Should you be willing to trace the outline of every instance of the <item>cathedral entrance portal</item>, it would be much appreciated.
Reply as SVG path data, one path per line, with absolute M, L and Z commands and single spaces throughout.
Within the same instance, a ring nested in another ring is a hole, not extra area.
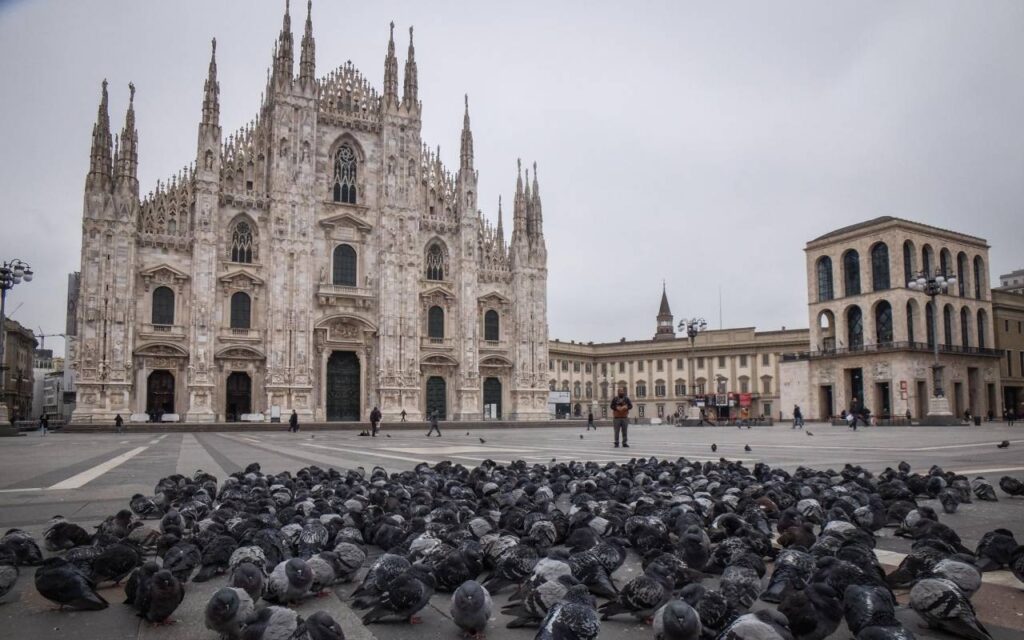
M 489 405 L 494 405 L 494 412 L 492 416 L 495 419 L 501 419 L 502 415 L 502 388 L 501 381 L 495 377 L 489 377 L 484 380 L 483 389 L 483 401 L 485 408 Z
M 326 416 L 328 421 L 358 421 L 360 417 L 360 363 L 355 353 L 350 351 L 334 351 L 328 359 L 326 381 Z
M 147 412 L 153 418 L 158 419 L 158 415 L 174 413 L 175 380 L 172 374 L 166 370 L 156 370 L 151 373 L 147 380 Z
M 426 415 L 428 420 L 435 411 L 439 420 L 446 419 L 446 409 L 447 405 L 446 398 L 446 384 L 445 379 L 438 376 L 431 376 L 426 383 Z
M 251 413 L 251 394 L 252 384 L 250 376 L 244 372 L 233 372 L 227 377 L 226 390 L 226 421 L 239 421 L 242 415 Z

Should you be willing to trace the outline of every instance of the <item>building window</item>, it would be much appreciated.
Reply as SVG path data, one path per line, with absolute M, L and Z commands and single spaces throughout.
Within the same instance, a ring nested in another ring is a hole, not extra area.
M 484 336 L 486 341 L 499 341 L 499 336 L 500 322 L 498 312 L 492 309 L 487 311 L 484 316 Z
M 764 414 L 765 416 L 770 418 L 771 416 L 772 408 L 772 404 L 770 403 L 763 403 L 763 408 Z
M 966 285 L 965 275 L 967 268 L 967 255 L 963 252 L 959 252 L 957 258 L 957 276 L 958 288 L 960 297 L 965 297 L 967 284 Z
M 580 362 L 576 361 L 573 364 L 573 368 L 574 372 L 580 372 Z
M 961 343 L 962 347 L 969 347 L 969 342 L 970 330 L 969 326 L 970 320 L 970 314 L 968 309 L 966 306 L 961 309 L 960 315 L 961 335 Z
M 697 360 L 697 368 L 700 369 L 704 367 L 704 357 L 698 357 Z
M 667 388 L 664 380 L 657 380 L 655 383 L 655 395 L 658 397 L 665 397 Z
M 890 303 L 883 300 L 878 303 L 875 308 L 876 342 L 882 345 L 887 345 L 893 343 L 893 324 L 892 309 Z
M 907 327 L 908 341 L 912 343 L 915 341 L 914 324 L 914 312 L 915 306 L 912 300 L 907 302 L 906 309 Z
M 850 249 L 843 256 L 844 296 L 860 295 L 861 291 L 859 265 L 859 253 L 855 250 Z
M 589 399 L 593 397 L 593 389 L 592 382 L 588 381 L 585 386 L 585 398 Z
M 553 380 L 549 380 L 549 390 L 551 391 L 555 391 L 556 389 L 557 382 L 556 381 L 552 379 Z
M 568 371 L 568 361 L 564 360 L 560 360 L 560 367 L 561 371 Z
M 863 348 L 863 332 L 862 313 L 859 306 L 852 306 L 847 312 L 847 319 L 848 331 L 847 342 L 849 350 L 859 350 Z
M 978 347 L 982 349 L 986 348 L 987 320 L 987 315 L 984 309 L 978 310 L 977 319 Z
M 888 247 L 885 243 L 879 242 L 871 249 L 872 273 L 872 287 L 873 291 L 885 290 L 890 288 L 890 276 Z
M 638 404 L 637 407 L 638 413 L 638 417 L 642 418 L 645 417 L 645 405 L 643 404 Z
M 152 324 L 157 325 L 174 325 L 175 297 L 174 291 L 167 287 L 162 286 L 154 289 L 152 296 Z
M 445 321 L 443 309 L 439 306 L 431 306 L 428 311 L 428 337 L 437 340 L 443 339 L 445 334 Z
M 344 144 L 339 147 L 335 155 L 334 168 L 333 201 L 342 203 L 355 204 L 357 200 L 357 188 L 356 184 L 357 172 L 357 165 L 356 156 L 351 146 Z
M 696 381 L 696 395 L 704 395 L 706 392 L 706 379 L 702 378 L 698 378 Z
M 553 371 L 555 369 L 553 360 L 549 359 L 549 371 Z
M 569 381 L 567 380 L 563 380 L 561 386 L 561 390 L 567 392 L 569 391 Z
M 750 387 L 749 378 L 745 376 L 739 378 L 740 386 L 740 393 L 747 393 L 750 391 Z
M 817 272 L 818 298 L 818 302 L 828 301 L 834 299 L 834 293 L 832 267 L 831 257 L 823 256 L 817 262 L 816 268 Z
M 685 380 L 681 379 L 676 379 L 674 386 L 674 391 L 676 396 L 682 396 L 686 395 L 686 385 Z
M 640 360 L 637 364 L 638 364 L 638 372 L 643 372 L 644 370 L 644 361 Z
M 600 385 L 600 397 L 603 401 L 608 398 L 608 383 L 603 381 Z
M 944 274 L 951 272 L 951 257 L 947 248 L 941 249 L 939 254 L 940 262 L 940 272 Z
M 635 393 L 636 397 L 641 398 L 646 397 L 647 390 L 646 389 L 646 383 L 643 381 L 638 381 L 635 386 Z
M 682 358 L 677 358 L 676 361 L 676 368 L 679 369 L 683 369 L 684 367 L 684 362 Z
M 607 363 L 601 363 L 601 368 L 600 368 L 602 377 L 607 375 Z
M 934 324 L 934 311 L 931 302 L 925 304 L 926 308 L 926 338 L 928 346 L 931 347 L 935 345 Z
M 724 368 L 726 363 L 726 360 L 725 356 L 718 356 L 718 367 L 720 368 Z
M 333 284 L 353 287 L 357 286 L 357 267 L 356 252 L 352 246 L 345 244 L 341 244 L 335 248 L 333 256 L 333 276 L 332 280 Z
M 953 311 L 952 306 L 948 304 L 944 306 L 943 312 L 944 338 L 943 344 L 949 346 L 953 344 Z
M 742 367 L 747 367 L 748 365 L 748 356 L 744 354 L 739 356 L 739 366 Z
M 427 249 L 425 274 L 427 280 L 436 281 L 443 281 L 445 274 L 445 263 L 444 252 L 440 244 L 434 243 Z
M 762 355 L 761 361 L 762 366 L 769 366 L 770 364 L 770 355 L 766 353 Z
M 588 363 L 585 364 L 585 373 L 589 374 L 592 373 L 592 364 L 588 362 Z
M 904 282 L 907 283 L 916 278 L 915 259 L 915 252 L 913 244 L 910 240 L 906 240 L 903 244 L 903 258 Z
M 772 379 L 768 376 L 762 377 L 762 393 L 767 395 L 771 395 L 771 383 Z
M 1006 350 L 1006 356 L 1007 374 L 1008 378 L 1013 376 L 1012 365 L 1012 350 Z
M 982 258 L 979 256 L 975 256 L 973 263 L 974 269 L 974 297 L 980 300 L 983 296 L 983 290 L 982 283 L 984 279 L 984 267 Z
M 657 410 L 657 414 L 659 418 L 663 418 L 665 413 L 665 405 L 661 403 L 660 403 L 656 405 Z
M 660 359 L 656 361 L 656 367 L 658 372 L 662 372 L 664 369 L 664 361 Z
M 930 245 L 924 244 L 922 251 L 922 269 L 927 274 L 931 274 L 931 270 L 933 262 L 933 251 Z
M 625 367 L 624 362 L 619 362 L 618 365 L 618 372 L 620 373 L 624 373 L 624 371 Z
M 233 227 L 231 236 L 230 261 L 238 263 L 252 263 L 257 252 L 255 250 L 255 235 L 252 227 L 248 221 L 244 220 L 239 220 Z
M 230 302 L 230 327 L 234 329 L 248 329 L 251 325 L 251 300 L 249 295 L 243 292 L 237 292 L 232 295 Z
M 580 398 L 581 394 L 581 383 L 578 381 L 576 381 L 573 386 L 573 394 L 574 398 Z

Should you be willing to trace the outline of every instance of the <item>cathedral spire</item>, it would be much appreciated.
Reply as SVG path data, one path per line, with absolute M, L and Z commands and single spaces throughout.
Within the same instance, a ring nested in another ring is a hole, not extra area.
M 517 178 L 516 189 L 514 199 L 513 222 L 512 242 L 515 243 L 521 240 L 526 230 L 526 214 L 521 159 L 517 159 Z
M 398 64 L 395 52 L 394 33 L 394 29 L 395 25 L 393 21 L 390 24 L 390 34 L 385 62 L 384 83 L 384 100 L 386 104 L 398 106 Z
M 465 107 L 463 127 L 461 135 L 460 168 L 463 173 L 471 173 L 473 169 L 474 152 L 473 151 L 473 138 L 470 126 L 470 118 L 468 108 L 468 94 L 465 95 Z
M 90 158 L 90 169 L 87 177 L 86 188 L 110 190 L 112 174 L 112 140 L 108 110 L 108 101 L 107 82 L 105 78 L 102 83 L 102 92 L 96 120 L 93 130 Z
M 415 60 L 415 53 L 413 39 L 413 27 L 410 26 L 409 31 L 410 38 L 409 41 L 408 53 L 405 68 L 404 89 L 402 103 L 410 111 L 416 110 L 418 103 L 418 91 L 417 68 Z
M 208 76 L 204 85 L 204 97 L 201 123 L 206 125 L 219 126 L 219 84 L 217 79 L 216 48 L 216 39 L 214 38 L 211 43 L 211 56 L 208 71 Z
M 505 244 L 504 239 L 503 221 L 502 202 L 501 196 L 499 194 L 498 211 L 498 215 L 496 231 L 499 246 L 503 248 Z
M 286 8 L 281 29 L 274 53 L 274 76 L 277 84 L 286 84 L 290 82 L 293 75 L 294 58 L 293 53 L 293 38 L 291 30 L 290 9 L 290 0 L 286 0 Z
M 539 188 L 537 167 L 537 163 L 533 162 L 533 168 L 532 199 L 530 208 L 533 218 L 531 226 L 534 234 L 540 235 L 544 232 L 542 230 L 543 222 L 541 200 L 539 192 Z
M 311 12 L 312 0 L 307 0 L 307 14 L 304 33 L 301 43 L 300 72 L 300 82 L 304 85 L 311 86 L 315 80 L 315 42 L 312 33 L 312 25 Z
M 133 83 L 129 83 L 130 97 L 123 128 L 119 138 L 120 142 L 115 178 L 118 184 L 126 184 L 131 192 L 137 195 L 138 190 L 137 169 L 138 160 L 137 155 L 138 134 L 135 124 L 134 102 L 135 88 Z

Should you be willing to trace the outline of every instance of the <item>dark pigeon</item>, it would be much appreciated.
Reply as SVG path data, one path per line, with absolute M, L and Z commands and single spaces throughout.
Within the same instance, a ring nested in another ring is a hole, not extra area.
M 41 567 L 36 570 L 34 581 L 37 591 L 45 598 L 63 607 L 85 610 L 100 610 L 108 607 L 108 602 L 95 591 L 95 583 L 83 575 L 73 566 L 61 558 L 55 557 L 44 561 Z

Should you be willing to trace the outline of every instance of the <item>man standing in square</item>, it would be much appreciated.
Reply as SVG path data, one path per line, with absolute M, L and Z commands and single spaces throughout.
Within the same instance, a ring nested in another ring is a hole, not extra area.
M 633 406 L 629 398 L 627 397 L 625 388 L 620 388 L 617 394 L 612 400 L 610 405 L 613 415 L 614 447 L 618 448 L 620 443 L 620 431 L 622 446 L 628 448 L 628 422 L 629 412 Z

